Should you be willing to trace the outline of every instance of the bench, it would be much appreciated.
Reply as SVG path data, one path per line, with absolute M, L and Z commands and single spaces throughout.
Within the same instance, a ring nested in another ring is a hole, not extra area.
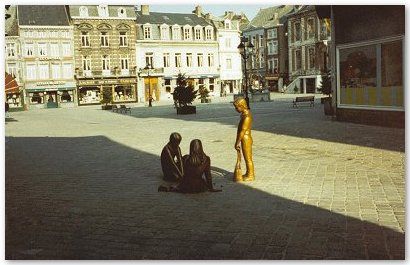
M 314 107 L 314 96 L 306 96 L 302 97 L 296 97 L 294 101 L 293 99 L 293 107 L 297 107 L 297 103 L 309 103 L 311 104 L 309 105 Z
M 131 108 L 126 106 L 127 105 L 120 105 L 119 111 L 120 109 L 120 111 L 125 113 L 129 112 L 130 115 L 131 113 Z

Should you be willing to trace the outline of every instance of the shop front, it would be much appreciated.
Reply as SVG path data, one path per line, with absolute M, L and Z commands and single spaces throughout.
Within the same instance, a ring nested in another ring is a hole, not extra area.
M 26 101 L 26 108 L 30 109 L 41 108 L 67 108 L 76 106 L 75 97 L 75 86 L 74 82 L 38 82 L 34 84 L 26 84 L 25 92 L 27 100 Z
M 100 102 L 102 98 L 102 91 L 107 89 L 111 91 L 113 103 L 128 103 L 137 101 L 136 80 L 135 78 L 128 78 L 116 79 L 109 79 L 91 80 L 93 79 L 78 80 L 77 84 L 78 88 L 78 105 L 90 105 L 101 104 Z
M 7 73 L 5 75 L 5 89 L 6 103 L 8 104 L 9 110 L 9 111 L 22 110 L 23 108 L 23 92 L 22 94 L 19 86 L 15 78 L 11 75 Z

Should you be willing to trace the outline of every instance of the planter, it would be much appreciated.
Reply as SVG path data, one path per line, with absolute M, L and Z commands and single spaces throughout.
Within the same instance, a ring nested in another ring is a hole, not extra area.
M 196 114 L 196 107 L 194 106 L 185 106 L 181 107 L 177 107 L 177 114 L 181 115 L 192 114 Z
M 270 92 L 256 92 L 258 93 L 253 93 L 251 98 L 252 100 L 250 101 L 255 102 L 261 102 L 268 101 L 272 100 L 270 98 Z
M 211 99 L 209 98 L 201 98 L 201 103 L 211 103 Z
M 332 102 L 331 98 L 326 98 L 324 101 L 324 111 L 325 115 L 330 116 L 334 115 L 333 114 Z
M 102 110 L 112 110 L 112 105 L 103 105 L 101 106 Z

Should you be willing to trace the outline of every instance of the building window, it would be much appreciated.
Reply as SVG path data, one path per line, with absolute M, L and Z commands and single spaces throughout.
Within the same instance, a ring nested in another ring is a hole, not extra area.
M 187 53 L 186 58 L 187 63 L 187 67 L 192 67 L 192 53 Z
M 208 65 L 209 67 L 213 67 L 214 65 L 214 54 L 210 54 L 212 53 L 208 54 Z
M 83 70 L 86 71 L 90 71 L 91 69 L 91 58 L 88 56 L 83 56 L 82 61 Z
M 44 80 L 49 79 L 49 65 L 47 64 L 40 64 L 39 67 L 39 78 L 40 80 Z
M 306 33 L 307 33 L 305 37 L 307 39 L 309 39 L 314 38 L 315 34 L 315 20 L 313 18 L 309 18 L 307 21 Z
M 90 16 L 88 14 L 88 8 L 84 6 L 81 6 L 79 9 L 80 16 L 82 17 L 86 17 Z
M 109 55 L 103 55 L 102 58 L 102 65 L 103 75 L 105 75 L 109 74 L 110 68 L 110 59 Z
M 61 97 L 61 102 L 65 103 L 68 102 L 72 102 L 73 100 L 73 92 L 71 91 L 63 91 Z
M 227 58 L 226 61 L 226 69 L 232 69 L 232 59 L 231 58 Z
M 61 69 L 60 64 L 52 64 L 51 67 L 52 75 L 52 79 L 60 79 L 61 77 Z
M 166 92 L 170 93 L 171 91 L 171 79 L 166 79 L 164 80 L 165 82 L 165 86 Z
M 43 104 L 44 102 L 44 97 L 42 92 L 36 92 L 32 93 L 29 93 L 30 100 L 30 104 Z
M 403 109 L 404 104 L 403 73 L 403 39 L 393 41 L 381 41 L 376 44 L 339 49 L 339 67 L 340 81 L 339 88 L 340 92 L 339 103 L 342 105 L 352 105 L 375 108 L 382 107 L 387 107 L 397 109 Z
M 201 53 L 200 52 L 197 56 L 197 66 L 199 67 L 203 67 L 203 54 Z
M 81 31 L 81 43 L 82 47 L 89 47 L 90 45 L 89 36 L 89 32 L 87 32 L 83 31 L 82 33 Z
M 176 53 L 175 56 L 175 67 L 181 67 L 181 53 Z
M 200 28 L 196 28 L 195 31 L 195 40 L 201 40 L 202 38 L 202 29 Z
M 143 27 L 144 31 L 144 39 L 151 39 L 151 26 L 146 25 Z
M 309 47 L 308 50 L 308 62 L 309 60 L 308 68 L 310 69 L 314 69 L 315 67 L 315 51 L 314 47 Z
M 176 26 L 173 26 L 172 29 L 172 36 L 173 40 L 180 40 L 181 38 L 181 31 L 180 27 Z
M 62 48 L 63 56 L 68 57 L 72 56 L 71 49 L 71 44 L 69 43 L 62 43 Z
M 16 56 L 16 52 L 15 45 L 14 43 L 9 43 L 6 45 L 7 55 L 8 57 L 12 57 Z
M 259 35 L 259 47 L 264 47 L 263 40 L 263 35 Z
M 120 64 L 121 70 L 129 70 L 129 58 L 127 57 L 123 57 L 121 58 L 120 59 Z
M 330 30 L 331 24 L 330 19 L 322 19 L 321 21 L 320 34 L 320 38 L 323 39 L 328 39 L 326 38 L 330 37 Z
M 268 63 L 268 73 L 273 74 L 274 72 L 273 71 L 274 67 L 274 63 L 273 60 L 269 60 Z
M 121 47 L 125 47 L 129 45 L 128 44 L 127 32 L 120 32 L 119 43 Z
M 212 37 L 213 33 L 213 29 L 209 28 L 207 28 L 206 31 L 206 40 L 212 40 L 213 38 Z
M 267 30 L 267 38 L 269 39 L 273 39 L 277 38 L 277 30 L 278 29 L 275 28 Z
M 39 56 L 47 56 L 47 44 L 45 43 L 38 43 L 38 52 Z
M 36 78 L 36 65 L 34 64 L 27 64 L 26 67 L 26 76 L 27 80 L 35 80 Z
M 278 41 L 272 41 L 272 54 L 274 54 L 274 55 L 278 54 Z
M 124 18 L 128 15 L 126 15 L 126 11 L 125 8 L 122 8 L 122 7 L 118 9 L 118 17 Z
M 295 22 L 294 25 L 294 41 L 300 41 L 301 39 L 301 31 L 300 22 Z
M 161 26 L 161 39 L 164 40 L 168 40 L 169 38 L 169 27 L 167 26 Z
M 69 79 L 73 78 L 73 68 L 71 63 L 63 63 L 63 78 L 65 79 Z
M 50 46 L 50 53 L 51 57 L 59 57 L 59 44 L 57 43 L 51 43 Z
M 231 21 L 227 20 L 226 19 L 224 25 L 225 23 L 225 29 L 231 29 Z
M 184 40 L 190 40 L 191 38 L 191 28 L 184 28 Z
M 301 56 L 301 50 L 295 50 L 295 70 L 300 70 L 301 68 L 301 61 L 302 63 Z
M 274 42 L 270 41 L 268 43 L 268 55 L 273 55 L 273 43 Z
M 100 35 L 100 41 L 101 47 L 108 47 L 109 45 L 108 33 L 106 32 L 101 32 Z
M 147 52 L 149 53 L 145 53 L 145 62 L 147 67 L 148 65 L 152 67 L 154 67 L 153 62 L 153 53 L 151 52 Z
M 7 73 L 14 77 L 15 79 L 17 76 L 17 65 L 13 63 L 14 64 L 7 64 Z
M 168 53 L 164 53 L 163 56 L 163 65 L 166 69 L 166 67 L 170 67 L 170 54 Z
M 215 83 L 215 78 L 209 78 L 209 89 L 212 93 L 214 91 Z
M 263 68 L 264 66 L 264 62 L 265 62 L 263 50 L 262 50 L 260 54 L 259 63 L 259 68 Z
M 278 74 L 279 72 L 279 68 L 278 59 L 275 58 L 273 61 L 274 62 L 273 73 Z
M 109 15 L 108 10 L 108 6 L 106 5 L 100 5 L 99 4 L 98 9 L 99 16 L 104 17 L 108 17 Z
M 225 46 L 226 48 L 230 48 L 231 46 L 231 38 L 225 38 Z

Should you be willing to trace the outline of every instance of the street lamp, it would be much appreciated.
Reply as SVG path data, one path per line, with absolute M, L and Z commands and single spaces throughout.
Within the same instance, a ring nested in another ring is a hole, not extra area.
M 144 69 L 145 70 L 147 70 L 147 73 L 149 85 L 149 105 L 147 106 L 152 107 L 152 102 L 151 89 L 150 74 L 150 70 L 154 69 L 149 62 Z
M 248 85 L 247 70 L 246 65 L 247 67 L 246 61 L 251 55 L 252 54 L 252 50 L 254 47 L 254 45 L 250 42 L 249 41 L 247 37 L 243 36 L 242 35 L 238 48 L 241 55 L 244 61 L 244 74 L 245 80 L 244 91 L 245 99 L 247 103 L 249 109 L 250 109 L 248 93 Z M 248 55 L 247 53 L 248 51 Z

